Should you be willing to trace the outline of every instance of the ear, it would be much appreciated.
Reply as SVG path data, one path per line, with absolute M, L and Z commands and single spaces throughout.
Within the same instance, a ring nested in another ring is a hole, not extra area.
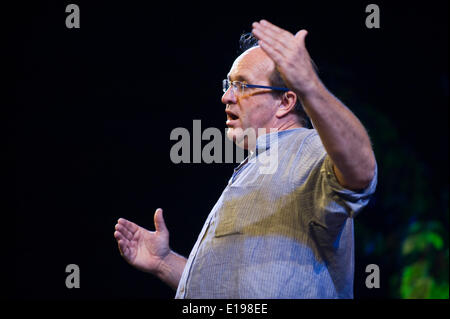
M 297 101 L 297 95 L 292 91 L 287 91 L 282 96 L 280 105 L 275 115 L 277 118 L 281 118 L 285 116 L 293 110 L 295 105 Z

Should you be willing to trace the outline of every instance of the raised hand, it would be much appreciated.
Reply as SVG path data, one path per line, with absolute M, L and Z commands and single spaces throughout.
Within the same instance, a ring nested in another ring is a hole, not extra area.
M 120 252 L 124 259 L 133 266 L 143 271 L 155 274 L 162 271 L 162 262 L 170 254 L 169 241 L 169 234 L 164 221 L 162 213 L 162 209 L 157 209 L 154 216 L 154 222 L 156 231 L 150 231 L 139 226 L 134 223 L 122 218 L 119 219 L 115 227 L 114 237 L 116 238 Z
M 252 32 L 259 41 L 259 45 L 264 51 L 274 62 L 283 79 L 289 88 L 298 94 L 306 94 L 317 84 L 319 80 L 314 70 L 310 56 L 305 46 L 305 38 L 308 33 L 305 29 L 297 32 L 295 36 L 291 33 L 272 24 L 265 20 L 252 23 Z

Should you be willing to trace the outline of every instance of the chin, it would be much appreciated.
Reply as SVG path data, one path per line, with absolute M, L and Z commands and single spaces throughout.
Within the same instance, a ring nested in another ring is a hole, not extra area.
M 238 139 L 238 133 L 236 129 L 234 128 L 228 127 L 226 130 L 226 135 L 229 140 L 235 143 Z
M 245 143 L 243 143 L 244 136 L 243 131 L 242 129 L 238 128 L 228 127 L 226 133 L 227 138 L 238 146 L 238 147 L 246 149 L 245 148 Z
M 253 131 L 252 129 L 248 129 L 245 131 L 241 128 L 228 128 L 226 134 L 228 139 L 230 140 L 234 143 L 239 147 L 247 150 L 247 149 L 251 148 L 255 144 L 256 136 L 254 136 Z

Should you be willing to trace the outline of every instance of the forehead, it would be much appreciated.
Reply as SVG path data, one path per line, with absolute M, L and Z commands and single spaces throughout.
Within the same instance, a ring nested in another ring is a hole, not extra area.
M 240 55 L 234 62 L 228 74 L 228 78 L 232 80 L 244 80 L 249 82 L 252 81 L 257 80 L 261 81 L 268 80 L 270 75 L 274 68 L 274 64 L 272 60 L 268 57 L 260 47 L 253 47 Z

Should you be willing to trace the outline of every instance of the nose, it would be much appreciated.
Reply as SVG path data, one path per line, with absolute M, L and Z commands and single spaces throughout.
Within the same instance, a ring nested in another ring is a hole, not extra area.
M 232 87 L 229 87 L 228 89 L 223 95 L 221 99 L 222 103 L 227 105 L 228 104 L 234 104 L 237 102 L 236 97 L 232 89 Z

